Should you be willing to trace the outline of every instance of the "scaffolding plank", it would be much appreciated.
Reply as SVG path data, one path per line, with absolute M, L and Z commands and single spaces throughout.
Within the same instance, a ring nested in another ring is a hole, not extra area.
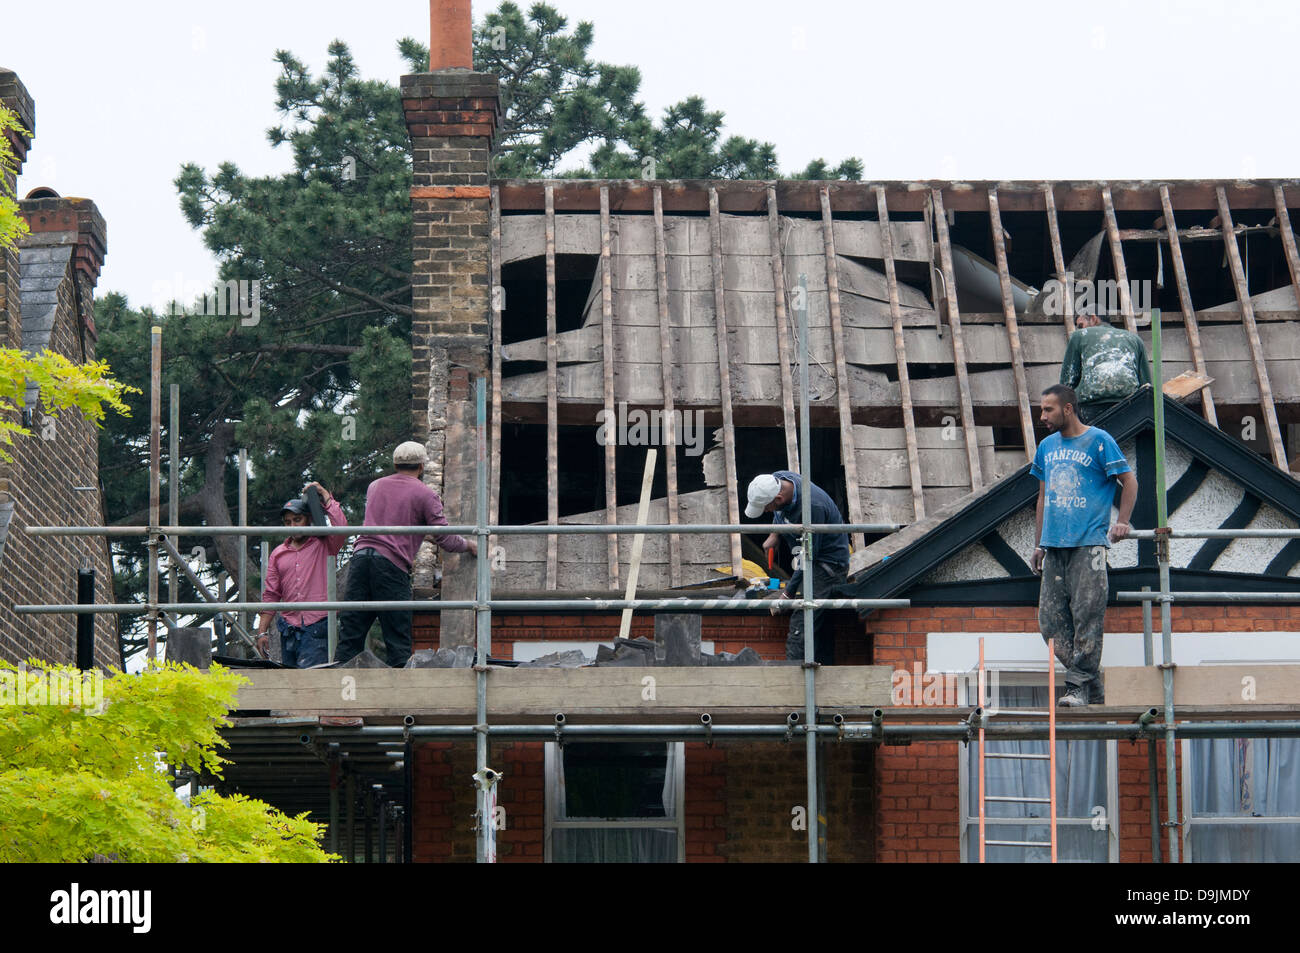
M 1036 447 L 1031 408 L 1024 362 L 1022 357 L 1020 335 L 1014 304 L 1005 245 L 1005 240 L 996 187 L 989 187 L 988 192 L 989 210 L 996 264 L 999 278 L 1007 337 L 1009 345 L 1021 427 L 1027 461 L 1033 462 Z
M 1180 720 L 1189 717 L 1186 708 L 1220 709 L 1230 713 L 1230 717 L 1256 717 L 1259 711 L 1295 709 L 1300 696 L 1300 664 L 1256 664 L 1180 666 L 1174 682 L 1174 701 Z M 1163 707 L 1162 677 L 1158 668 L 1143 666 L 1111 666 L 1106 669 L 1104 679 L 1108 706 L 1124 706 L 1136 711 L 1152 706 Z M 1252 699 L 1243 699 L 1242 685 L 1247 677 L 1253 682 L 1255 690 Z
M 900 392 L 909 475 L 913 496 L 913 521 L 925 519 L 924 484 L 922 478 L 910 384 L 905 337 L 902 323 L 891 228 L 885 190 L 877 186 L 875 190 L 877 202 L 878 224 L 888 287 L 890 309 L 893 322 L 893 341 Z
M 972 490 L 980 490 L 983 485 L 973 411 L 960 313 L 958 305 L 948 225 L 941 190 L 931 189 L 933 208 L 932 217 L 936 227 L 949 325 L 952 331 L 957 394 L 967 450 L 967 457 Z
M 743 710 L 763 710 L 782 721 L 786 713 L 804 707 L 804 674 L 798 665 L 678 667 L 491 668 L 487 715 L 493 723 L 553 723 L 554 715 L 619 715 L 646 722 L 687 713 L 698 726 L 700 712 L 724 715 Z M 290 671 L 250 669 L 237 697 L 235 710 L 385 715 L 393 712 L 472 719 L 475 709 L 475 672 L 471 669 L 367 669 Z M 818 672 L 818 708 L 849 708 L 889 707 L 892 671 L 888 666 L 825 666 Z M 655 679 L 654 699 L 644 699 L 643 680 L 647 675 Z M 355 691 L 340 692 L 341 677 L 355 679 Z
M 854 451 L 852 407 L 841 317 L 837 257 L 835 249 L 833 222 L 828 187 L 821 187 L 822 225 L 831 334 L 833 347 L 835 381 L 838 410 L 842 461 L 844 466 L 850 523 L 864 523 L 860 483 L 858 478 L 857 459 Z M 859 547 L 863 545 L 861 534 L 852 534 L 851 541 Z M 811 475 L 804 474 L 805 479 L 811 480 Z
M 782 406 L 787 457 L 787 468 L 794 472 L 798 470 L 797 430 L 793 396 L 794 385 L 793 378 L 788 315 L 786 304 L 785 273 L 781 243 L 781 229 L 775 185 L 767 188 L 767 202 L 769 247 L 774 287 L 774 306 L 777 337 L 778 363 L 783 372 L 780 376 Z
M 1119 293 L 1121 309 L 1128 331 L 1136 333 L 1136 322 L 1129 290 L 1127 271 L 1115 213 L 1110 185 L 1103 185 L 1101 192 L 1105 224 Z
M 723 273 L 722 233 L 717 190 L 711 187 L 709 191 L 709 241 L 712 265 L 718 347 L 718 370 L 720 405 L 721 405 L 728 517 L 735 524 L 739 524 L 739 514 L 731 374 Z M 733 571 L 735 575 L 742 575 L 742 549 L 739 535 L 731 535 L 730 540 Z
M 610 217 L 608 187 L 602 187 L 600 196 L 601 268 L 601 339 L 603 404 L 605 425 L 615 418 L 613 316 Z M 604 474 L 606 505 L 606 521 L 614 524 L 617 519 L 616 442 L 606 439 L 604 449 Z M 619 561 L 616 541 L 612 537 L 607 544 L 607 577 L 611 588 L 619 587 Z
M 1196 313 L 1192 301 L 1173 208 L 1168 187 L 1163 185 L 1159 188 L 1162 211 L 1169 240 L 1172 261 L 1184 324 L 1190 345 L 1195 370 L 1200 374 L 1207 374 Z M 1202 392 L 1202 413 L 1207 421 L 1217 427 L 1217 414 L 1211 387 L 1207 385 Z
M 1067 276 L 1066 268 L 1060 236 L 1058 217 L 1055 202 L 1053 186 L 1049 183 L 1044 183 L 1043 189 L 1050 242 L 1057 279 L 1065 285 L 1063 322 L 1066 330 L 1067 337 L 1074 332 L 1075 328 L 1073 309 L 1072 276 Z
M 546 352 L 547 374 L 547 494 L 548 525 L 558 524 L 558 416 L 556 318 L 556 267 L 554 187 L 548 185 L 545 191 L 545 261 L 546 283 Z M 547 540 L 547 560 L 546 589 L 556 589 L 556 535 L 548 535 Z
M 502 282 L 501 220 L 499 187 L 494 185 L 491 190 L 491 222 L 490 226 L 491 268 L 491 396 L 489 475 L 489 525 L 496 525 L 498 521 L 500 490 L 501 438 L 502 333 L 502 310 L 505 304 Z
M 1234 285 L 1241 308 L 1241 315 L 1255 371 L 1261 405 L 1274 463 L 1285 472 L 1290 472 L 1276 411 L 1272 389 L 1249 294 L 1225 189 L 1221 185 L 1215 189 L 1225 244 Z
M 677 437 L 675 430 L 672 339 L 669 315 L 666 242 L 664 232 L 662 189 L 657 186 L 654 191 L 654 222 L 659 322 L 659 347 L 661 371 L 663 383 L 663 435 L 667 496 L 667 514 L 669 525 L 678 523 Z M 669 538 L 671 585 L 681 585 L 681 566 L 680 537 L 672 534 Z

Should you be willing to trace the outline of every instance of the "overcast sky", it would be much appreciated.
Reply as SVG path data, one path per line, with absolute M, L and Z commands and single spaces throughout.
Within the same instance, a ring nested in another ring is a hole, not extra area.
M 643 100 L 653 113 L 693 93 L 727 114 L 727 132 L 774 142 L 783 170 L 801 169 L 811 158 L 862 157 L 868 179 L 1060 179 L 1296 177 L 1300 134 L 1291 112 L 1300 6 L 1281 2 L 1096 2 L 1063 4 L 992 2 L 760 2 L 555 0 L 563 15 L 595 24 L 594 58 L 641 68 Z M 318 70 L 333 38 L 348 42 L 364 76 L 395 82 L 404 69 L 395 42 L 406 34 L 428 40 L 428 4 L 420 0 L 316 0 L 312 3 L 64 0 L 57 4 L 5 4 L 0 66 L 15 70 L 37 103 L 36 139 L 19 183 L 19 196 L 40 185 L 94 200 L 108 222 L 108 255 L 97 292 L 123 291 L 137 307 L 149 303 L 156 283 L 206 281 L 215 276 L 215 261 L 180 215 L 173 180 L 187 160 L 211 168 L 228 159 L 254 175 L 286 171 L 291 156 L 268 145 L 264 130 L 280 120 L 273 107 L 276 49 L 287 48 Z M 476 19 L 497 5 L 475 1 Z

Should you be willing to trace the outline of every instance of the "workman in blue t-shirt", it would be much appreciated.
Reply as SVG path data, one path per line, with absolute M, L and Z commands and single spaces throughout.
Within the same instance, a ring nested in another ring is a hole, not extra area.
M 812 554 L 802 554 L 801 568 L 794 573 L 772 609 L 774 614 L 782 608 L 780 601 L 801 593 L 803 578 L 811 570 L 813 599 L 839 597 L 833 590 L 846 582 L 850 553 L 848 537 L 846 533 L 812 533 Z M 752 519 L 766 512 L 773 513 L 773 524 L 802 522 L 802 480 L 796 472 L 779 471 L 754 477 L 749 486 L 746 516 Z M 808 481 L 811 524 L 843 524 L 843 518 L 838 508 L 824 490 Z M 820 664 L 833 664 L 834 648 L 825 609 L 814 609 L 814 659 Z M 792 660 L 804 659 L 804 612 L 798 609 L 791 614 L 785 657 Z M 778 546 L 778 534 L 771 533 L 763 543 L 764 550 L 770 550 Z
M 1105 702 L 1100 666 L 1108 586 L 1106 552 L 1110 544 L 1128 536 L 1138 481 L 1114 439 L 1104 431 L 1081 423 L 1074 389 L 1056 384 L 1042 392 L 1041 419 L 1052 433 L 1038 445 L 1031 472 L 1040 482 L 1036 511 L 1036 547 L 1031 562 L 1032 571 L 1041 573 L 1039 620 L 1043 639 L 1053 641 L 1055 655 L 1066 667 L 1067 690 L 1058 703 L 1069 708 Z M 1116 481 L 1121 489 L 1117 524 L 1109 526 Z

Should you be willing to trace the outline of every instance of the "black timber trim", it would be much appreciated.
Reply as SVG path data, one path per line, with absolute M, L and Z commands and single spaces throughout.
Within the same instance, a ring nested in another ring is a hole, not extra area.
M 1201 547 L 1185 568 L 1192 570 L 1210 570 L 1216 561 L 1234 540 L 1228 539 L 1208 539 Z M 1257 513 L 1261 505 L 1259 498 L 1247 492 L 1234 510 L 1220 525 L 1220 529 L 1241 529 L 1248 525 Z
M 1008 573 L 1012 577 L 1022 576 L 1031 573 L 1030 567 L 1024 560 L 1001 536 L 998 532 L 994 531 L 982 538 L 979 542 L 984 545 L 992 556 Z
M 919 585 L 909 590 L 907 596 L 915 607 L 948 606 L 1037 606 L 1039 596 L 1040 576 L 1007 579 L 977 580 Z M 1300 580 L 1286 580 L 1266 575 L 1171 569 L 1171 586 L 1173 591 L 1227 591 L 1244 593 L 1286 591 L 1300 588 Z M 1159 575 L 1157 570 L 1136 567 L 1108 570 L 1108 606 L 1141 606 L 1136 602 L 1117 603 L 1114 596 L 1117 591 L 1139 591 L 1144 585 L 1159 590 Z M 1197 603 L 1193 604 L 1242 605 L 1238 602 L 1224 601 L 1219 603 Z
M 847 598 L 890 598 L 914 588 L 938 565 L 995 530 L 998 525 L 1021 508 L 1036 501 L 1039 483 L 1027 464 L 919 538 L 863 572 L 843 588 Z M 1167 440 L 1174 440 L 1196 459 L 1228 475 L 1250 492 L 1300 523 L 1300 484 L 1291 476 L 1166 395 L 1164 405 Z M 1119 442 L 1153 427 L 1154 408 L 1150 386 L 1145 386 L 1098 417 L 1094 423 Z M 988 601 L 995 593 L 1013 586 L 1012 580 L 984 580 L 971 583 L 980 593 L 978 604 L 999 604 L 1005 600 Z M 1213 573 L 1200 588 L 1223 590 L 1227 582 L 1252 578 L 1241 574 Z M 1266 591 L 1277 588 L 1278 578 L 1260 577 L 1269 581 L 1267 586 L 1253 586 L 1240 591 Z M 1131 586 L 1158 585 L 1154 568 L 1144 570 L 1150 578 Z M 917 587 L 917 594 L 950 591 L 936 586 Z M 1036 600 L 1037 578 L 1026 580 L 1034 589 L 1034 598 L 1005 604 L 1025 604 Z M 958 587 L 966 583 L 943 584 Z
M 1300 539 L 1292 539 L 1285 544 L 1265 569 L 1265 575 L 1286 577 L 1300 559 Z
M 1176 513 L 1178 509 L 1190 499 L 1208 476 L 1211 470 L 1200 458 L 1193 457 L 1189 465 L 1173 486 L 1169 487 L 1167 493 L 1167 511 L 1170 516 Z

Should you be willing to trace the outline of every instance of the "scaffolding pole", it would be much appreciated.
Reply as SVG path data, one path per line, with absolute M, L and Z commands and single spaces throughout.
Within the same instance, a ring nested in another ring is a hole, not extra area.
M 398 535 L 430 535 L 435 528 L 438 535 L 476 535 L 482 530 L 491 535 L 596 535 L 677 534 L 685 532 L 717 535 L 743 533 L 803 534 L 805 530 L 812 533 L 825 534 L 861 533 L 888 534 L 903 528 L 903 524 L 887 523 L 863 524 L 814 524 L 792 523 L 772 524 L 752 523 L 747 524 L 653 524 L 642 526 L 623 524 L 581 524 L 469 525 L 410 526 L 334 526 L 303 527 L 238 525 L 234 526 L 29 526 L 22 530 L 28 535 L 45 536 L 136 537 L 156 532 L 169 535 L 210 536 L 263 536 L 268 537 L 358 535 L 363 531 L 367 534 Z M 1263 531 L 1264 535 L 1284 536 L 1287 531 Z M 1291 533 L 1300 537 L 1300 529 Z
M 149 504 L 150 522 L 155 525 L 160 522 L 159 514 L 160 498 L 160 433 L 161 411 L 160 379 L 161 373 L 161 326 L 152 326 L 151 334 L 150 412 L 151 420 L 149 478 Z M 147 538 L 148 568 L 147 658 L 152 660 L 157 658 L 157 641 L 159 589 L 158 573 L 159 567 L 158 534 L 151 530 Z
M 1161 319 L 1160 309 L 1152 311 L 1153 392 L 1155 437 L 1155 472 L 1154 477 L 1157 511 L 1156 546 L 1161 596 L 1170 594 L 1170 556 L 1164 462 L 1165 446 Z M 1170 863 L 1179 863 L 1178 790 L 1176 771 L 1176 734 L 1174 704 L 1171 603 L 1161 598 L 1162 660 L 1161 666 L 1164 698 L 1167 821 L 1169 841 L 1168 857 Z
M 679 598 L 657 599 L 577 599 L 493 600 L 489 604 L 500 612 L 533 612 L 551 610 L 617 611 L 628 609 L 648 611 L 769 611 L 773 601 L 741 597 L 714 600 Z M 419 610 L 431 612 L 458 610 L 476 610 L 488 603 L 472 600 L 431 600 L 330 601 L 310 602 L 228 602 L 221 605 L 203 602 L 187 603 L 162 603 L 157 606 L 160 611 L 193 614 L 207 614 L 234 611 L 262 612 L 269 611 L 322 611 L 337 610 L 374 611 Z M 139 612 L 142 607 L 140 603 L 112 604 L 23 604 L 12 607 L 20 614 L 70 614 L 87 613 L 126 614 Z M 792 598 L 785 601 L 790 609 L 797 611 L 802 608 L 861 609 L 908 608 L 911 603 L 906 599 L 812 599 Z
M 806 274 L 799 274 L 796 302 L 799 325 L 800 400 L 801 520 L 803 525 L 801 559 L 804 603 L 803 620 L 805 691 L 805 727 L 816 725 L 816 680 L 814 609 L 808 600 L 815 598 L 814 575 L 815 563 L 812 559 L 812 535 L 807 528 L 811 523 L 811 496 L 808 490 L 811 479 L 808 346 L 808 311 Z M 806 732 L 806 758 L 808 862 L 814 864 L 819 861 L 820 809 L 818 801 L 816 733 Z M 851 433 L 851 419 L 847 424 Z
M 477 431 L 477 451 L 476 474 L 477 491 L 475 516 L 478 522 L 476 564 L 477 575 L 476 598 L 480 604 L 476 611 L 476 760 L 475 785 L 477 805 L 477 822 L 476 854 L 478 863 L 494 863 L 496 859 L 494 803 L 495 785 L 500 775 L 489 767 L 489 743 L 487 705 L 488 663 L 491 647 L 491 592 L 489 547 L 486 527 L 488 513 L 487 502 L 488 467 L 486 441 L 486 378 L 479 378 L 475 390 Z
M 793 730 L 791 723 L 723 725 L 715 724 L 497 724 L 488 726 L 488 735 L 503 741 L 592 741 L 601 740 L 686 741 L 783 740 L 796 730 L 844 742 L 905 744 L 909 741 L 949 741 L 977 743 L 976 727 L 982 717 L 987 740 L 1048 740 L 1050 728 L 1041 717 L 1032 721 L 1002 721 L 1015 715 L 981 713 L 972 721 L 975 709 L 952 708 L 952 722 L 946 723 L 850 722 L 837 715 L 830 724 L 802 725 Z M 333 742 L 387 740 L 401 747 L 405 734 L 420 740 L 465 740 L 475 736 L 479 726 L 470 724 L 439 724 L 435 725 L 369 725 L 353 728 L 308 728 L 309 736 Z M 1269 720 L 1254 718 L 1240 721 L 1184 721 L 1177 724 L 1177 733 L 1190 738 L 1268 737 L 1300 737 L 1300 720 Z M 1158 737 L 1167 726 L 1153 721 L 1141 722 L 1145 709 L 1128 722 L 1058 722 L 1055 730 L 1058 740 L 1138 740 Z

